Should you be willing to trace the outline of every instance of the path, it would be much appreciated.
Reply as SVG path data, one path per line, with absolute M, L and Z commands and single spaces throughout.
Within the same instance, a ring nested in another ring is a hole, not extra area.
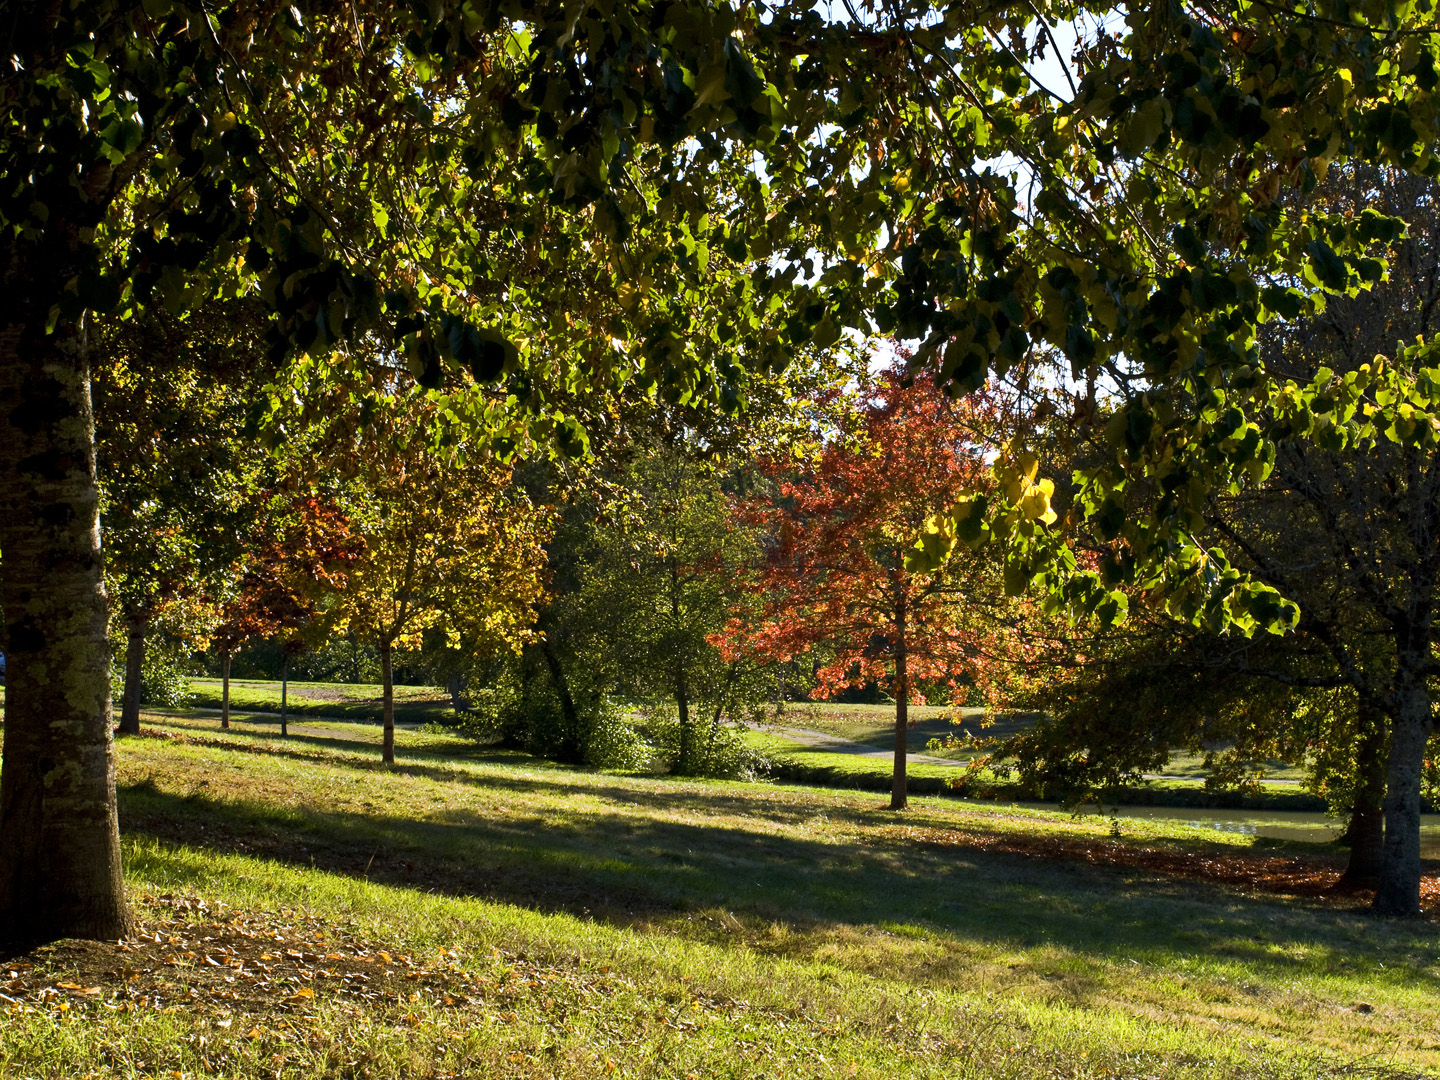
M 888 760 L 893 759 L 893 750 L 878 749 L 870 745 L 822 732 L 807 729 L 773 725 L 755 725 L 756 729 L 817 750 Z M 968 761 L 907 752 L 907 763 L 963 768 L 969 765 Z M 1203 781 L 1202 777 L 1173 774 L 1143 774 L 1143 780 Z M 1288 786 L 1298 786 L 1303 782 L 1295 779 L 1267 778 L 1264 783 Z

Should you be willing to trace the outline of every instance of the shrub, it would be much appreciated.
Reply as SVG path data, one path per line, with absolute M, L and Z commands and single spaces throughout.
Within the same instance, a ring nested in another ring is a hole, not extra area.
M 713 724 L 692 718 L 692 747 L 685 774 L 726 779 L 754 780 L 769 775 L 770 762 L 763 754 L 744 743 L 741 726 L 727 723 Z M 643 711 L 643 732 L 666 772 L 679 771 L 683 732 L 677 712 L 673 707 L 655 706 Z
M 551 760 L 611 769 L 637 769 L 645 765 L 651 753 L 617 703 L 608 695 L 573 679 L 566 682 L 574 711 L 567 711 L 549 673 L 541 668 L 515 664 L 494 685 L 471 692 L 471 706 L 457 723 L 462 731 L 481 742 L 499 742 Z

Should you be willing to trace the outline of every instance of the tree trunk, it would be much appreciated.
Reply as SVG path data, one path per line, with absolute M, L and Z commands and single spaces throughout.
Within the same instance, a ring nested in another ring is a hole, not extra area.
M 1385 742 L 1385 717 L 1370 698 L 1362 696 L 1358 703 L 1357 788 L 1345 837 L 1350 847 L 1348 866 L 1339 883 L 1351 886 L 1375 886 L 1379 880 L 1383 861 L 1385 784 L 1386 779 Z
M 695 770 L 695 760 L 694 734 L 692 718 L 690 714 L 688 689 L 684 664 L 677 664 L 675 671 L 675 687 L 680 733 L 680 744 L 676 772 L 682 775 L 689 775 Z
M 128 621 L 126 664 L 121 717 L 118 727 L 119 733 L 129 735 L 138 735 L 140 731 L 139 721 L 141 688 L 145 650 L 145 641 L 148 623 L 143 617 L 133 617 Z
M 282 695 L 280 721 L 282 738 L 288 738 L 288 716 L 287 712 L 288 700 L 288 665 L 289 657 L 288 652 L 282 652 Z
M 222 710 L 221 723 L 222 729 L 228 729 L 230 725 L 230 681 L 231 649 L 228 645 L 222 648 L 221 661 L 222 685 Z
M 1427 650 L 1408 657 L 1402 648 L 1398 681 L 1397 705 L 1392 720 L 1386 796 L 1383 860 L 1373 908 L 1379 914 L 1401 916 L 1417 915 L 1420 911 L 1420 822 L 1421 788 L 1426 744 L 1432 728 L 1431 703 L 1423 672 L 1429 659 Z
M 542 639 L 540 646 L 555 687 L 567 733 L 566 738 L 560 749 L 560 759 L 576 764 L 583 763 L 586 749 L 585 740 L 581 731 L 579 715 L 558 657 L 554 652 L 548 641 Z
M 382 681 L 382 722 L 383 726 L 382 749 L 382 761 L 387 764 L 395 764 L 394 743 L 394 712 L 392 662 L 392 644 L 388 641 L 381 641 L 380 650 Z
M 449 674 L 448 683 L 448 690 L 452 703 L 452 708 L 457 712 L 461 712 L 469 708 L 469 703 L 465 695 L 465 681 L 458 672 Z
M 893 811 L 905 809 L 908 803 L 907 765 L 908 709 L 909 688 L 908 683 L 908 656 L 905 632 L 905 610 L 902 602 L 897 612 L 896 626 L 897 638 L 895 653 L 896 679 L 896 710 L 891 800 L 890 807 Z
M 25 295 L 50 295 L 30 281 L 31 271 L 55 270 L 12 255 L 3 269 L 7 298 L 0 335 L 0 602 L 6 617 L 7 688 L 0 790 L 0 940 L 21 943 L 72 937 L 114 940 L 129 929 L 118 837 L 106 601 L 103 585 L 88 358 L 83 327 L 63 321 L 47 335 L 44 315 Z
M 738 661 L 732 661 L 728 667 L 727 676 L 709 727 L 709 735 L 712 742 L 718 734 L 725 711 L 730 699 L 731 691 L 738 671 Z

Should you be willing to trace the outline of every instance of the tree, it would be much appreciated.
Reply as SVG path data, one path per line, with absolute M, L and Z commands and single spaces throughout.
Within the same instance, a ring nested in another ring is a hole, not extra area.
M 509 469 L 467 453 L 463 444 L 435 448 L 427 443 L 422 402 L 396 401 L 390 438 L 376 437 L 346 493 L 347 512 L 364 549 L 348 571 L 346 587 L 338 596 L 333 615 L 334 625 L 375 643 L 380 655 L 383 703 L 383 761 L 394 763 L 393 650 L 398 646 L 420 647 L 426 629 L 442 629 L 453 644 L 464 638 L 478 649 L 514 648 L 524 641 L 542 593 L 543 545 L 548 529 L 547 519 L 510 482 Z
M 1427 743 L 1434 732 L 1434 687 L 1440 664 L 1435 612 L 1440 599 L 1440 446 L 1435 418 L 1425 414 L 1440 397 L 1440 360 L 1425 342 L 1434 336 L 1440 292 L 1440 232 L 1432 218 L 1437 184 L 1395 171 L 1350 166 L 1336 169 L 1307 201 L 1353 216 L 1380 212 L 1406 223 L 1407 236 L 1392 246 L 1389 277 L 1362 293 L 1332 297 L 1322 314 L 1268 329 L 1259 340 L 1263 362 L 1292 387 L 1319 387 L 1335 396 L 1297 414 L 1282 395 L 1246 411 L 1270 429 L 1300 428 L 1279 442 L 1269 476 L 1252 493 L 1216 492 L 1206 509 L 1205 522 L 1244 570 L 1299 604 L 1298 631 L 1325 663 L 1300 685 L 1345 687 L 1355 695 L 1353 733 L 1359 773 L 1373 776 L 1387 744 L 1384 846 L 1374 907 L 1383 913 L 1412 914 L 1419 911 L 1419 820 Z M 1379 835 L 1379 815 L 1366 815 L 1372 841 Z M 1261 502 L 1262 512 L 1246 511 L 1246 500 Z M 1373 780 L 1358 790 L 1374 792 Z
M 583 452 L 587 435 L 559 403 L 577 387 L 604 397 L 626 381 L 665 398 L 737 407 L 753 372 L 782 364 L 796 343 L 835 343 L 846 325 L 918 338 L 943 383 L 975 388 L 1049 341 L 1081 372 L 1113 368 L 1136 399 L 1132 469 L 1110 469 L 1082 506 L 1093 514 L 1130 473 L 1169 469 L 1175 444 L 1216 453 L 1201 488 L 1266 456 L 1243 438 L 1232 448 L 1198 416 L 1154 419 L 1143 396 L 1145 378 L 1194 379 L 1245 395 L 1259 379 L 1247 350 L 1248 327 L 1297 303 L 1287 285 L 1308 269 L 1317 289 L 1341 289 L 1380 270 L 1361 249 L 1387 223 L 1289 216 L 1268 194 L 1313 175 L 1311 160 L 1349 154 L 1422 172 L 1434 163 L 1434 11 L 1344 4 L 1125 9 L 1127 32 L 1087 41 L 1074 102 L 1040 89 L 1023 68 L 1035 14 L 1030 0 L 1000 6 L 979 22 L 962 6 L 897 3 L 829 22 L 805 0 L 767 8 L 637 2 L 580 20 L 561 2 L 416 5 L 89 0 L 66 7 L 21 0 L 4 30 L 9 69 L 0 92 L 0 266 L 8 302 L 0 346 L 0 532 L 12 678 L 0 802 L 0 934 L 117 934 L 125 925 L 114 817 L 86 316 L 153 302 L 186 312 L 212 293 L 255 285 L 273 312 L 273 342 L 323 376 L 344 366 L 334 346 L 377 335 L 428 385 L 463 382 L 456 412 Z M 1025 524 L 1012 566 L 1076 611 L 1119 613 L 1119 590 L 1077 569 L 1056 536 Z M 1170 507 L 1131 524 L 1144 560 L 1178 589 L 1198 574 Z M 1282 625 L 1293 613 L 1264 586 L 1219 573 L 1208 606 L 1247 628 Z M 983 167 L 1004 150 L 1027 164 L 1024 177 Z M 1091 193 L 1118 190 L 1125 214 L 1106 219 Z M 1109 17 L 1110 5 L 1059 11 Z M 1327 390 L 1299 387 L 1306 409 Z
M 1434 350 L 1418 343 L 1394 353 L 1389 364 L 1343 373 L 1327 367 L 1302 377 L 1271 361 L 1257 339 L 1262 327 L 1321 314 L 1328 302 L 1381 281 L 1403 224 L 1373 207 L 1351 214 L 1288 196 L 1311 191 L 1328 169 L 1350 161 L 1434 176 L 1436 164 L 1434 13 L 1410 7 L 1368 13 L 1352 24 L 1350 9 L 1238 4 L 1231 8 L 1125 9 L 1123 30 L 1096 34 L 1080 50 L 1074 98 L 1031 121 L 989 110 L 982 93 L 969 95 L 993 141 L 1026 162 L 1030 174 L 994 180 L 990 199 L 914 235 L 887 314 L 898 333 L 925 339 L 919 355 L 939 365 L 942 379 L 963 386 L 1007 374 L 1037 389 L 1051 415 L 1094 411 L 1094 397 L 1072 393 L 1076 383 L 1107 386 L 1114 402 L 1103 435 L 1109 454 L 1077 476 L 1073 512 L 1055 529 L 998 505 L 988 526 L 1007 541 L 1007 575 L 1036 589 L 1053 612 L 1119 623 L 1134 592 L 1163 605 L 1174 618 L 1220 633 L 1283 633 L 1304 620 L 1304 609 L 1255 568 L 1253 557 L 1211 531 L 1213 502 L 1260 486 L 1286 455 L 1311 460 L 1310 449 L 1375 448 L 1393 464 L 1413 469 L 1433 451 L 1437 401 Z M 1432 709 L 1428 603 L 1412 596 L 1396 610 L 1405 627 L 1384 698 L 1392 712 L 1389 803 L 1385 863 L 1375 907 L 1388 914 L 1418 912 L 1419 781 Z M 1078 557 L 1073 532 L 1095 529 L 1111 547 L 1096 566 Z M 1422 581 L 1432 570 L 1408 538 L 1400 574 Z M 965 146 L 935 172 L 958 184 L 956 166 L 978 156 Z M 1341 56 L 1364 57 L 1358 82 Z M 1001 69 L 1023 62 L 1015 48 Z
M 764 608 L 757 625 L 737 616 L 724 634 L 730 654 L 748 649 L 782 662 L 823 645 L 831 657 L 817 673 L 817 695 L 827 697 L 844 687 L 876 683 L 893 696 L 896 706 L 891 809 L 906 807 L 906 742 L 909 704 L 925 702 L 919 685 L 935 681 L 953 688 L 959 675 L 973 675 L 983 663 L 977 628 L 965 609 L 985 593 L 981 583 L 989 569 L 983 558 L 953 559 L 936 571 L 914 570 L 906 561 L 915 538 L 936 515 L 987 492 L 992 482 L 986 458 L 1000 435 L 1000 408 L 995 400 L 981 393 L 953 401 L 938 393 L 928 377 L 906 378 L 902 366 L 881 373 L 860 395 L 857 430 L 849 436 L 834 431 L 809 464 L 767 460 L 760 470 L 776 487 L 770 497 L 753 497 L 738 504 L 739 521 L 768 535 L 753 587 Z
M 118 731 L 131 734 L 139 732 L 140 679 L 148 634 L 157 621 L 184 624 L 185 637 L 204 638 L 203 605 L 237 555 L 264 462 L 253 461 L 245 435 L 253 397 L 268 368 L 256 340 L 262 321 L 255 303 L 215 302 L 182 322 L 163 310 L 145 311 L 128 320 L 97 320 L 95 350 L 97 367 L 93 392 L 97 413 L 97 472 L 100 484 L 106 584 L 117 624 L 126 641 L 124 702 Z
M 0 937 L 118 936 L 127 920 L 119 871 L 90 384 L 90 318 L 154 303 L 184 314 L 215 293 L 257 288 L 274 315 L 269 332 L 278 354 L 300 351 L 324 374 L 336 343 L 379 334 L 429 387 L 448 377 L 476 386 L 456 408 L 480 424 L 532 420 L 538 438 L 583 450 L 583 432 L 553 400 L 576 386 L 606 395 L 629 376 L 666 395 L 737 400 L 746 372 L 721 340 L 690 332 L 692 310 L 708 308 L 704 326 L 779 328 L 784 318 L 754 301 L 757 286 L 780 298 L 792 290 L 779 273 L 739 278 L 756 260 L 742 239 L 766 220 L 761 189 L 742 186 L 750 165 L 729 143 L 774 141 L 780 106 L 745 54 L 760 24 L 695 1 L 652 23 L 648 5 L 577 23 L 560 3 L 530 9 L 445 5 L 433 12 L 387 5 L 133 3 L 91 0 L 63 8 L 22 1 L 6 22 L 0 141 L 0 269 L 8 300 L 0 343 L 0 524 L 9 669 L 4 777 L 0 777 Z M 711 193 L 728 192 L 729 215 L 707 214 Z M 738 223 L 740 243 L 725 254 L 726 218 Z M 764 230 L 783 244 L 789 225 Z
M 540 618 L 545 640 L 535 647 L 549 650 L 562 672 L 584 668 L 592 682 L 633 702 L 673 702 L 676 725 L 672 745 L 665 746 L 673 770 L 682 774 L 703 773 L 726 764 L 716 759 L 724 744 L 721 723 L 741 702 L 755 699 L 756 667 L 738 654 L 725 658 L 709 638 L 720 631 L 738 601 L 736 575 L 752 560 L 756 542 L 751 530 L 735 527 L 722 485 L 730 471 L 724 460 L 703 452 L 694 433 L 679 431 L 672 438 L 641 442 L 630 449 L 630 460 L 612 469 L 593 494 L 567 508 L 549 551 L 553 593 Z
M 284 703 L 288 680 L 288 660 L 304 648 L 307 638 L 325 636 L 337 595 L 343 592 L 364 550 L 364 540 L 353 530 L 350 520 L 333 501 L 301 488 L 293 480 L 277 489 L 261 494 L 255 501 L 260 505 L 245 538 L 245 546 L 210 640 L 220 649 L 222 677 L 222 727 L 229 727 L 229 668 L 233 651 L 250 638 L 281 636 L 283 661 L 281 735 L 288 736 Z

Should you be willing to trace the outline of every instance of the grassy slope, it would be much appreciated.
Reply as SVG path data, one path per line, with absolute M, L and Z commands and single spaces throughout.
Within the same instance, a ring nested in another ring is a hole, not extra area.
M 122 818 L 130 883 L 158 951 L 173 950 L 166 1002 L 116 1009 L 132 959 L 117 958 L 100 994 L 11 1009 L 0 1026 L 0 1077 L 203 1075 L 261 1076 L 990 1077 L 1317 1076 L 1352 1065 L 1384 1071 L 1440 1069 L 1440 948 L 1434 922 L 1386 924 L 1335 909 L 1096 867 L 915 843 L 905 828 L 1099 836 L 1106 826 L 1069 817 L 924 799 L 898 821 L 868 795 L 569 772 L 441 737 L 401 733 L 402 764 L 381 768 L 374 747 L 320 736 L 281 741 L 245 723 L 223 738 L 212 721 L 153 717 L 151 726 L 184 739 L 128 739 L 120 745 Z M 261 1017 L 224 996 L 198 951 L 214 928 L 257 923 L 331 941 L 311 948 L 403 952 L 466 990 L 441 999 L 421 978 L 367 1001 L 333 991 L 317 976 L 313 1000 L 294 996 Z M 1125 843 L 1222 853 L 1248 841 L 1149 822 L 1134 825 Z M 68 955 L 35 958 L 34 977 L 65 981 Z

